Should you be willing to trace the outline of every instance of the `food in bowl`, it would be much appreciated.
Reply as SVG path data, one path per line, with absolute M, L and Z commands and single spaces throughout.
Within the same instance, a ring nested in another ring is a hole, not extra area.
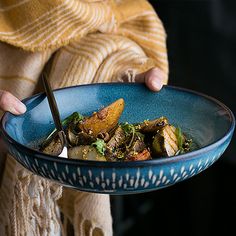
M 125 102 L 125 107 L 119 120 L 120 124 L 127 122 L 134 124 L 148 119 L 153 120 L 157 117 L 166 116 L 170 123 L 177 127 L 180 126 L 185 135 L 193 140 L 189 151 L 181 155 L 160 158 L 151 153 L 152 160 L 140 161 L 123 161 L 94 161 L 66 158 L 61 158 L 43 153 L 38 151 L 39 145 L 54 128 L 53 119 L 45 94 L 41 94 L 28 98 L 24 102 L 27 107 L 27 112 L 20 116 L 15 116 L 7 112 L 3 117 L 0 130 L 4 141 L 11 155 L 21 164 L 31 172 L 40 176 L 80 191 L 116 195 L 143 193 L 166 188 L 191 178 L 206 170 L 217 162 L 231 142 L 235 126 L 235 119 L 233 113 L 228 107 L 217 100 L 206 95 L 193 91 L 168 85 L 163 87 L 159 93 L 152 93 L 143 84 L 133 83 L 113 83 L 94 84 L 82 85 L 56 90 L 55 95 L 60 113 L 63 119 L 76 111 L 86 116 L 90 116 L 92 111 L 97 111 L 104 106 L 112 103 L 122 97 Z M 65 124 L 65 131 L 68 126 Z
M 73 159 L 104 161 L 133 161 L 146 160 L 161 157 L 170 157 L 190 151 L 191 149 L 192 140 L 187 138 L 185 134 L 182 133 L 180 128 L 170 124 L 166 117 L 160 117 L 153 120 L 145 120 L 139 123 L 131 124 L 127 122 L 123 123 L 119 123 L 119 119 L 124 109 L 125 104 L 124 99 L 120 98 L 108 106 L 103 108 L 87 117 L 75 112 L 61 122 L 65 128 L 67 140 L 69 145 L 68 156 Z M 61 143 L 59 138 L 54 130 L 43 142 L 40 146 L 40 151 L 53 155 L 59 155 L 62 148 Z

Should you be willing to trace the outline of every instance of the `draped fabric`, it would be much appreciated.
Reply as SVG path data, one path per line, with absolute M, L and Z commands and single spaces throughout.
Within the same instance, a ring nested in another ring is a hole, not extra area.
M 81 84 L 112 82 L 135 82 L 135 75 L 146 71 L 154 67 L 160 68 L 165 73 L 165 80 L 167 84 L 168 72 L 168 63 L 166 49 L 166 37 L 163 25 L 150 4 L 144 0 L 34 0 L 1 0 L 0 5 L 0 89 L 9 91 L 21 99 L 43 90 L 39 77 L 51 57 L 49 78 L 53 88 L 57 88 Z M 57 235 L 61 232 L 65 235 L 69 235 L 72 229 L 76 235 L 112 235 L 112 222 L 110 208 L 109 196 L 100 194 L 84 193 L 59 186 L 51 182 L 30 173 L 8 156 L 6 160 L 1 178 L 0 195 L 0 235 Z M 64 215 L 61 221 L 60 210 Z

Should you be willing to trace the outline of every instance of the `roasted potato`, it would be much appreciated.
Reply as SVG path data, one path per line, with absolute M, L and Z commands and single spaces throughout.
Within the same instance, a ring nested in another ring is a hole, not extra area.
M 121 99 L 119 99 L 113 103 L 97 112 L 96 112 L 91 116 L 85 119 L 79 124 L 79 128 L 84 132 L 93 136 L 93 137 L 97 137 L 100 133 L 104 133 L 108 132 L 116 126 L 121 115 L 124 109 L 124 101 L 121 97 Z
M 74 159 L 86 160 L 101 161 L 106 161 L 106 158 L 102 155 L 97 152 L 96 148 L 89 145 L 80 145 L 82 146 L 77 146 L 69 149 L 68 152 L 68 154 L 69 158 Z

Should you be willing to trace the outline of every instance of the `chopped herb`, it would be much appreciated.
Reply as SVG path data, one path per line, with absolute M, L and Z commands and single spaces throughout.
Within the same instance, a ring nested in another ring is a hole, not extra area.
M 127 122 L 123 124 L 121 124 L 121 127 L 124 131 L 126 135 L 129 135 L 135 133 L 135 126 L 131 124 L 130 124 Z
M 127 136 L 131 135 L 131 139 L 129 145 L 126 147 L 128 148 L 130 147 L 134 139 L 135 133 L 136 129 L 135 131 L 135 126 L 127 122 L 123 124 L 122 123 L 121 127 L 124 131 L 126 135 Z
M 104 140 L 102 139 L 98 139 L 93 143 L 90 145 L 94 147 L 97 149 L 97 152 L 103 155 L 104 155 L 104 153 L 106 149 L 106 144 Z
M 137 131 L 136 130 L 136 134 L 138 138 L 139 139 L 143 141 L 144 141 L 145 135 Z
M 84 119 L 84 116 L 77 112 L 75 112 L 73 113 L 69 116 L 65 118 L 65 119 L 61 121 L 63 127 L 64 126 L 65 126 L 72 122 L 77 123 Z M 46 140 L 50 139 L 52 136 L 56 131 L 56 129 L 55 129 L 47 136 Z

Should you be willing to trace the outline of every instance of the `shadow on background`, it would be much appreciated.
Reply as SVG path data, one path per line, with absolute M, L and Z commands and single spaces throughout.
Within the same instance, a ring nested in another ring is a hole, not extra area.
M 235 221 L 236 217 L 236 139 L 235 134 L 232 141 L 225 153 L 215 164 L 205 171 L 194 177 L 169 188 L 144 194 L 111 197 L 115 236 L 142 235 L 167 235 L 182 236 L 186 235 L 191 236 L 236 235 Z M 167 42 L 170 72 L 168 84 L 189 88 L 212 96 L 225 103 L 236 115 L 236 1 L 214 0 L 181 0 L 175 1 L 165 0 L 151 1 L 161 19 L 167 32 Z

